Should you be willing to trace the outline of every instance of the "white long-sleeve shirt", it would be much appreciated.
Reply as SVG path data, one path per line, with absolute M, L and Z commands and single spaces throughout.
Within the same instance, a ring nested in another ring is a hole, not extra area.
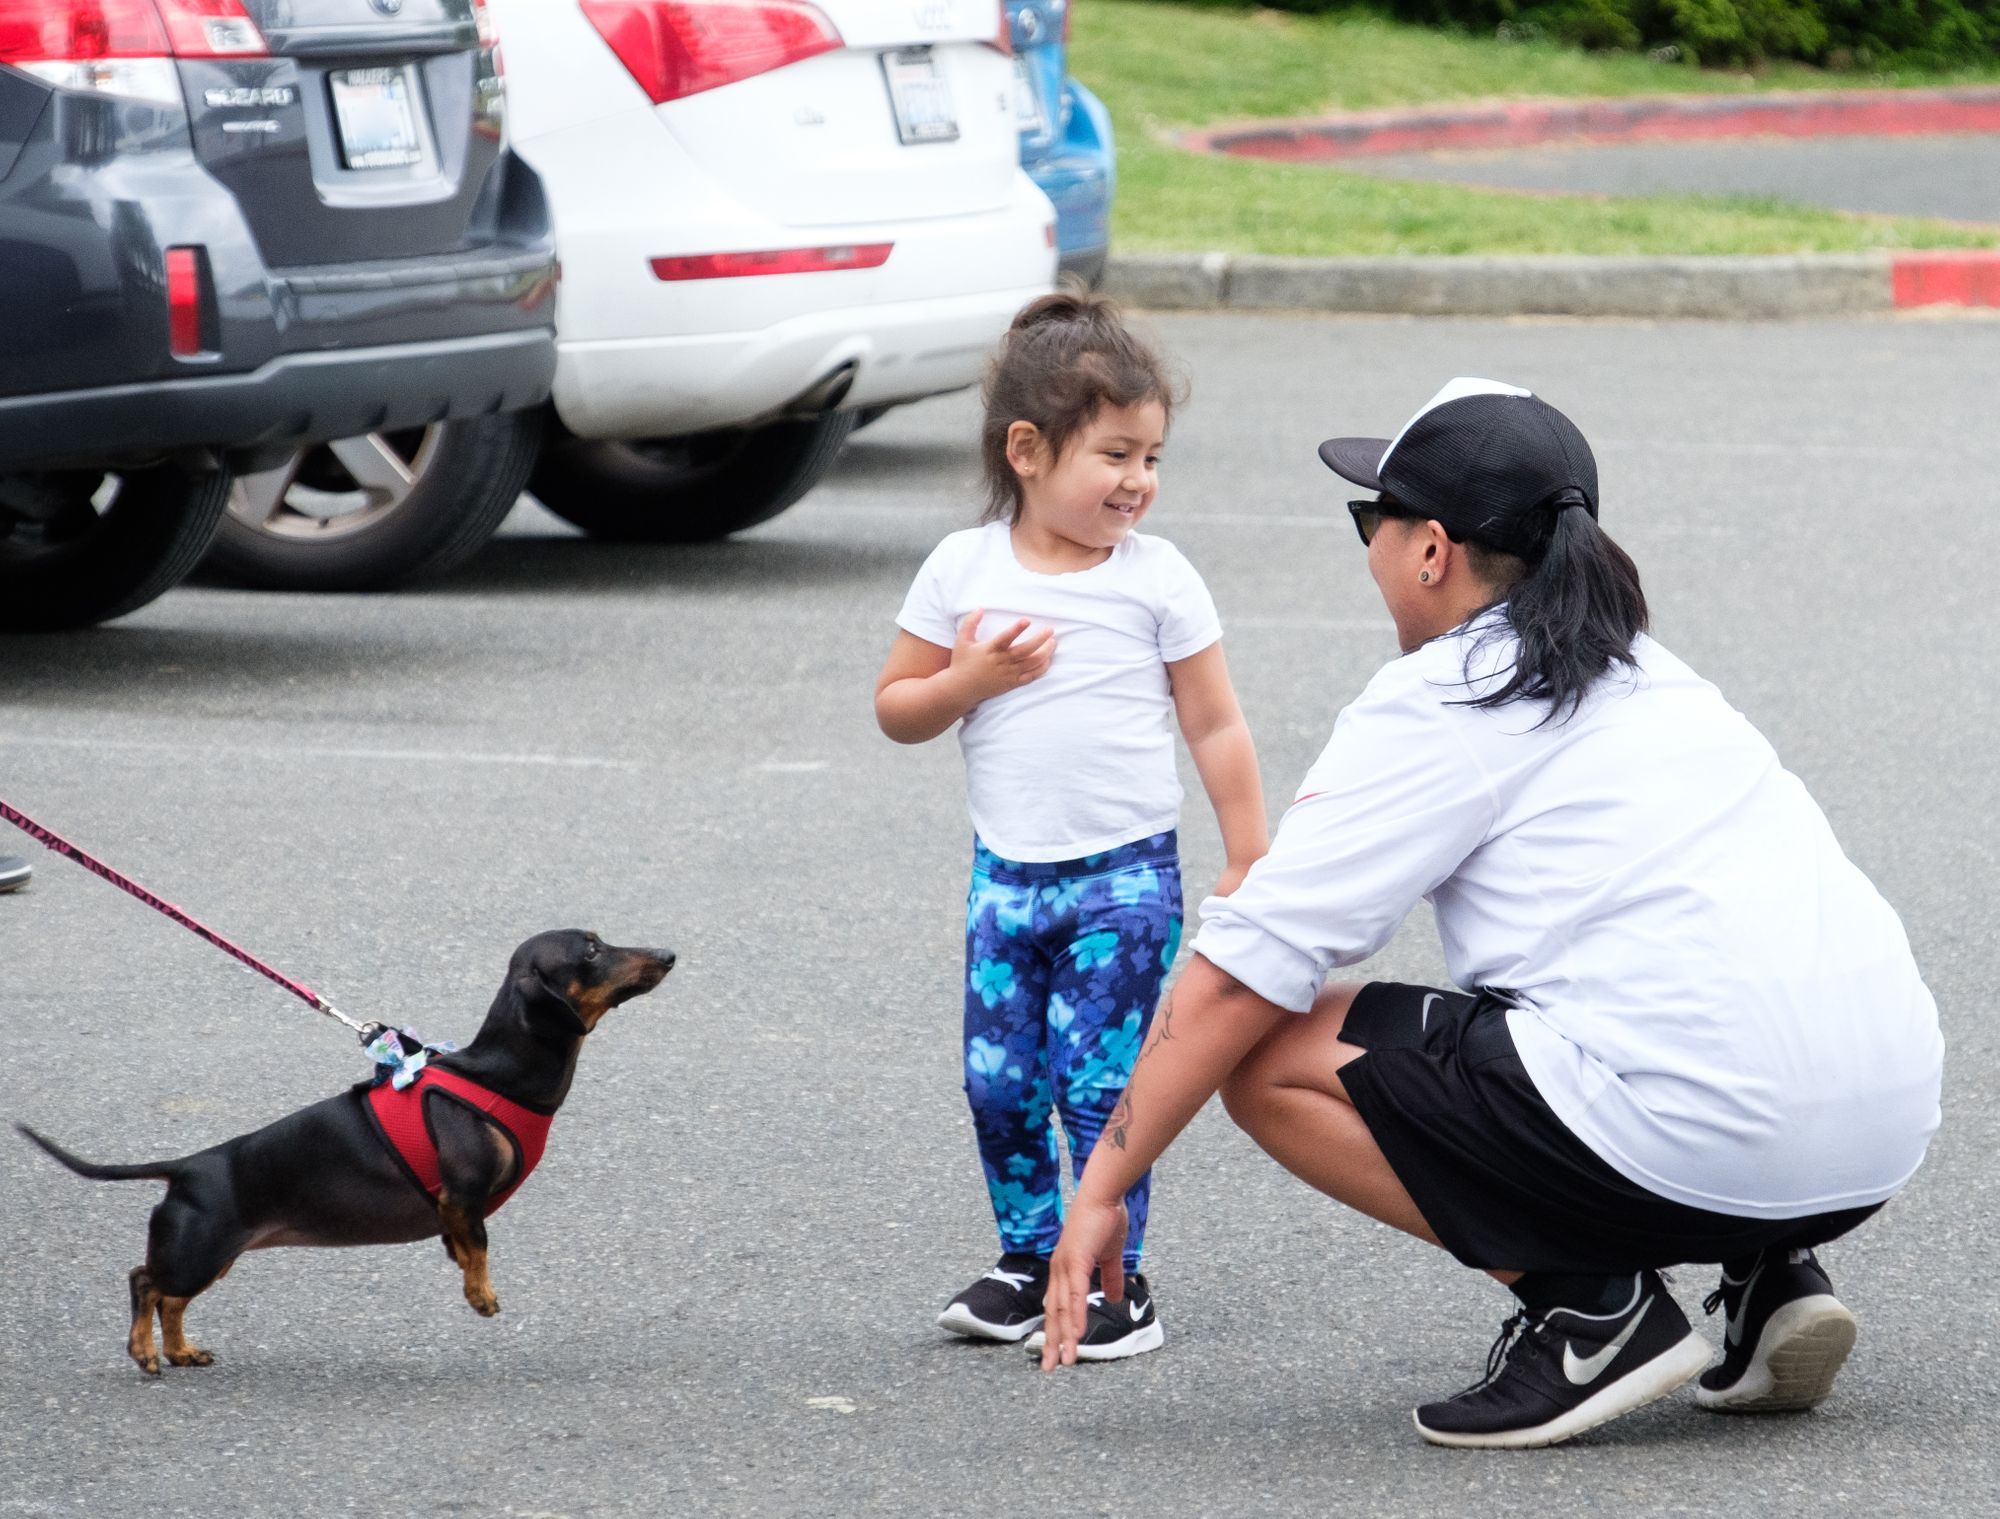
M 1841 851 L 1821 811 L 1759 733 L 1714 688 L 1649 637 L 1635 642 L 1636 671 L 1613 670 L 1568 721 L 1536 727 L 1547 706 L 1524 702 L 1484 710 L 1451 703 L 1493 688 L 1514 657 L 1503 620 L 1493 614 L 1386 665 L 1339 719 L 1264 857 L 1233 896 L 1206 900 L 1193 950 L 1279 1006 L 1307 1011 L 1329 972 L 1380 950 L 1421 896 L 1432 901 L 1449 974 L 1458 986 L 1511 992 L 1510 1032 L 1537 1090 L 1570 1131 L 1621 1174 L 1664 1197 L 1731 1215 L 1781 1218 L 1881 1202 L 1914 1173 L 1938 1122 L 1942 1048 L 1935 1010 L 1895 913 Z

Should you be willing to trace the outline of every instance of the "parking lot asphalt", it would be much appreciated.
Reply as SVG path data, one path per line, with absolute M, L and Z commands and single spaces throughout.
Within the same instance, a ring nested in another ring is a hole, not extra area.
M 1620 195 L 1690 194 L 1765 197 L 1853 212 L 1934 217 L 1965 222 L 2000 223 L 2000 136 L 1967 133 L 1901 137 L 1839 136 L 1816 138 L 1761 137 L 1735 140 L 1550 145 L 1517 149 L 1398 154 L 1344 159 L 1340 168 L 1389 178 L 1430 180 L 1524 191 Z
M 530 505 L 449 584 L 403 596 L 309 598 L 184 589 L 105 629 L 0 643 L 0 793 L 360 1015 L 468 1038 L 521 937 L 572 923 L 681 953 L 662 989 L 613 1013 L 591 1040 L 540 1171 L 491 1226 L 500 1318 L 475 1318 L 435 1245 L 251 1255 L 188 1316 L 217 1365 L 145 1381 L 123 1354 L 126 1270 L 140 1260 L 153 1184 L 89 1184 L 0 1135 L 0 1514 L 1217 1514 L 1980 1514 L 2000 1508 L 2000 1350 L 1988 1258 L 2000 1185 L 2000 1039 L 1987 1012 L 2000 841 L 1990 790 L 2000 632 L 1988 567 L 2000 557 L 1991 323 L 1890 320 L 1776 326 L 1196 316 L 1156 322 L 1194 381 L 1148 528 L 1178 542 L 1210 580 L 1275 811 L 1394 641 L 1316 443 L 1332 433 L 1387 432 L 1454 372 L 1526 383 L 1571 414 L 1598 448 L 1607 522 L 1645 572 L 1659 635 L 1756 721 L 1905 920 L 1948 1036 L 1945 1125 L 1908 1193 L 1826 1259 L 1862 1336 L 1833 1400 L 1811 1416 L 1721 1420 L 1680 1396 L 1549 1452 L 1441 1452 L 1418 1442 L 1409 1408 L 1473 1381 L 1509 1300 L 1487 1279 L 1303 1190 L 1209 1107 L 1162 1165 L 1148 1252 L 1168 1345 L 1141 1360 L 1042 1378 L 1020 1353 L 947 1341 L 932 1317 L 995 1253 L 958 1076 L 960 912 L 969 844 L 953 743 L 898 750 L 875 731 L 868 697 L 903 590 L 926 552 L 972 514 L 972 399 L 909 407 L 857 436 L 831 480 L 797 509 L 735 542 L 691 550 L 593 545 Z M 34 884 L 0 903 L 0 1111 L 103 1161 L 185 1154 L 363 1077 L 350 1036 L 77 867 L 37 851 Z M 1436 940 L 1420 916 L 1367 969 L 1400 980 L 1441 976 Z M 1191 888 L 1220 864 L 1214 823 L 1193 789 L 1183 834 Z M 1680 1301 L 1694 1312 L 1710 1275 L 1689 1269 Z

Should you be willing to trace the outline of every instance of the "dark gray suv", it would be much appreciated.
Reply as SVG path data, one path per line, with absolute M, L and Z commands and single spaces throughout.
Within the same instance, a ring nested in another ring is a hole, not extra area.
M 543 400 L 553 375 L 554 245 L 540 182 L 503 144 L 499 63 L 480 0 L 0 0 L 0 629 L 74 626 L 122 614 L 157 596 L 189 571 L 213 537 L 234 473 L 252 475 L 316 442 L 466 420 L 474 446 L 461 449 L 468 510 L 433 514 L 386 547 L 405 568 L 439 568 L 485 539 L 518 490 L 532 451 L 516 445 L 514 414 Z

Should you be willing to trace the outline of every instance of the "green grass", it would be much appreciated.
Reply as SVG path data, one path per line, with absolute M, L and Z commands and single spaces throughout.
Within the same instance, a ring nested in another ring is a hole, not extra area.
M 1851 216 L 1766 198 L 1666 196 L 1638 198 L 1535 196 L 1379 178 L 1332 169 L 1189 153 L 1172 141 L 1185 128 L 1269 117 L 1504 97 L 1602 96 L 1988 82 L 2000 79 L 2000 68 L 1943 75 L 1829 73 L 1791 64 L 1754 74 L 1700 70 L 1638 56 L 1588 53 L 1547 43 L 1502 42 L 1395 23 L 1362 13 L 1305 16 L 1223 3 L 1160 3 L 1156 0 L 1077 0 L 1071 70 L 1105 100 L 1117 130 L 1120 177 L 1112 231 L 1121 249 L 1254 252 L 1296 255 L 1466 253 L 1759 253 L 2000 245 L 2000 233 L 1918 218 Z

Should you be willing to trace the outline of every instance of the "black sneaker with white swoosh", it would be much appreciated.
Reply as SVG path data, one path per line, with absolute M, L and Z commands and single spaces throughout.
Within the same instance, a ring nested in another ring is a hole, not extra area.
M 940 1327 L 964 1337 L 1014 1343 L 1038 1329 L 1043 1320 L 1043 1299 L 1047 1282 L 1048 1260 L 1029 1254 L 1011 1253 L 1003 1255 L 996 1266 L 952 1299 L 937 1320 Z
M 1855 1318 L 1833 1294 L 1829 1278 L 1810 1249 L 1765 1251 L 1748 1263 L 1738 1262 L 1735 1276 L 1725 1264 L 1719 1286 L 1703 1303 L 1707 1311 L 1726 1310 L 1723 1360 L 1703 1374 L 1695 1392 L 1698 1405 L 1716 1412 L 1755 1413 L 1810 1409 L 1824 1400 L 1854 1344 L 1857 1330 Z
M 1522 1448 L 1556 1444 L 1667 1395 L 1701 1371 L 1710 1354 L 1655 1271 L 1635 1273 L 1631 1300 L 1614 1312 L 1600 1315 L 1559 1307 L 1538 1315 L 1524 1308 L 1507 1320 L 1489 1355 L 1485 1379 L 1455 1396 L 1415 1410 L 1416 1428 L 1427 1441 L 1451 1447 Z
M 1129 1271 L 1125 1276 L 1125 1298 L 1117 1303 L 1108 1302 L 1101 1290 L 1089 1293 L 1086 1329 L 1076 1348 L 1079 1361 L 1107 1361 L 1127 1358 L 1158 1349 L 1165 1341 L 1152 1291 L 1143 1274 Z M 1030 1354 L 1039 1357 L 1046 1337 L 1039 1329 L 1024 1342 Z

